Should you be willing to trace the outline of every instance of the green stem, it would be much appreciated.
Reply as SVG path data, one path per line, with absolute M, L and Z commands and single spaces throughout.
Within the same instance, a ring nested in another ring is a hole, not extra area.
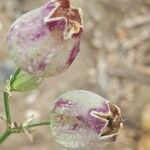
M 8 89 L 6 84 L 6 88 L 4 92 L 4 104 L 6 119 L 6 129 L 4 133 L 0 134 L 0 145 L 3 142 L 12 134 L 24 132 L 24 129 L 28 130 L 28 129 L 39 126 L 43 126 L 50 125 L 50 122 L 49 121 L 45 121 L 36 123 L 26 124 L 28 125 L 22 125 L 21 123 L 21 125 L 17 127 L 11 120 L 11 116 L 9 104 L 9 99 L 10 95 L 9 92 L 11 92 L 11 89 L 9 89 L 9 85 L 11 88 L 11 86 L 15 81 L 17 77 L 21 70 L 19 68 L 14 75 L 12 77 L 10 81 L 10 86 L 9 84 Z
M 50 122 L 49 121 L 45 121 L 43 122 L 35 123 L 26 125 L 25 128 L 27 129 L 32 128 L 37 126 L 41 126 L 50 125 Z
M 50 125 L 50 122 L 48 121 L 44 121 L 42 122 L 41 122 L 29 124 L 25 126 L 13 128 L 9 128 L 1 135 L 0 136 L 0 144 L 3 142 L 12 134 L 24 132 L 24 129 L 28 129 L 39 126 L 46 126 Z
M 8 136 L 12 135 L 11 134 L 10 130 L 7 129 L 1 136 L 0 134 L 0 144 L 5 141 L 8 137 Z
M 17 77 L 21 70 L 22 69 L 18 68 L 15 73 L 12 77 L 10 81 L 10 85 L 12 85 L 15 81 Z
M 7 125 L 11 123 L 11 118 L 9 104 L 9 94 L 8 93 L 4 91 L 4 101 L 5 113 L 6 117 Z

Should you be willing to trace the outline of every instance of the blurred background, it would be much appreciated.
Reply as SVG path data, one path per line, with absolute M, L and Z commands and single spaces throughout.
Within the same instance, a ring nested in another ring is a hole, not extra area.
M 13 118 L 16 122 L 21 122 L 25 120 L 34 113 L 35 119 L 44 119 L 48 118 L 51 105 L 56 98 L 63 93 L 69 90 L 78 89 L 86 89 L 97 93 L 121 107 L 125 121 L 124 130 L 121 134 L 117 142 L 106 146 L 101 149 L 106 150 L 150 150 L 150 0 L 71 0 L 72 6 L 81 7 L 84 13 L 85 32 L 83 38 L 80 52 L 77 58 L 69 69 L 64 73 L 58 76 L 46 79 L 40 87 L 34 91 L 22 93 L 13 93 L 11 102 Z M 0 0 L 0 101 L 0 114 L 3 115 L 3 111 L 2 94 L 4 82 L 15 70 L 16 66 L 9 57 L 7 51 L 7 44 L 6 39 L 9 27 L 18 17 L 32 9 L 43 5 L 46 0 Z M 28 150 L 61 150 L 60 146 L 56 144 L 50 134 L 48 127 L 40 127 L 33 130 L 34 143 L 30 143 L 26 135 L 24 134 L 12 135 L 4 144 L 0 145 L 0 150 Z M 0 132 L 4 131 L 4 122 L 0 119 Z

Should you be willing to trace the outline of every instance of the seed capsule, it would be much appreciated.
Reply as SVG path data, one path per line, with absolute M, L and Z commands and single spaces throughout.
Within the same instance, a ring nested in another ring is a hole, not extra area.
M 96 94 L 89 91 L 79 90 L 75 90 L 77 91 L 71 91 L 64 94 L 57 99 L 55 103 L 51 112 L 51 124 L 50 128 L 52 133 L 54 137 L 57 142 L 65 147 L 70 148 L 79 148 L 89 146 L 87 145 L 97 144 L 101 142 L 103 143 L 112 142 L 116 140 L 123 125 L 121 117 L 121 113 L 119 108 L 115 105 L 106 100 L 100 96 Z
M 72 63 L 76 56 L 79 51 L 80 43 L 81 36 L 83 32 L 83 26 L 82 13 L 81 9 L 77 8 L 71 8 L 70 5 L 69 0 L 51 0 L 43 6 L 37 9 L 31 11 L 18 18 L 13 24 L 10 29 L 8 36 L 8 48 L 11 55 L 14 60 L 20 68 L 29 73 L 38 76 L 42 76 L 47 77 L 51 76 L 56 75 L 66 70 Z

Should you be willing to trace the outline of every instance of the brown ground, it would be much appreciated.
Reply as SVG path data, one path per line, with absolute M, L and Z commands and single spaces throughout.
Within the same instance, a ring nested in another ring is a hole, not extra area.
M 114 0 L 112 3 L 112 0 L 72 0 L 72 4 L 82 8 L 84 12 L 85 32 L 79 55 L 70 68 L 64 73 L 58 76 L 46 79 L 38 89 L 31 92 L 13 94 L 11 103 L 13 116 L 14 120 L 20 122 L 25 120 L 25 115 L 31 110 L 37 112 L 40 119 L 46 119 L 49 113 L 50 107 L 53 102 L 58 96 L 66 91 L 76 89 L 87 89 L 95 92 L 101 95 L 120 106 L 125 120 L 124 130 L 116 143 L 111 144 L 102 148 L 105 150 L 150 150 L 150 121 L 149 111 L 150 109 L 150 41 L 150 0 Z M 7 52 L 6 37 L 9 27 L 14 20 L 23 13 L 39 6 L 44 3 L 44 0 L 0 0 L 0 64 L 4 64 L 4 62 L 10 62 Z M 15 135 L 11 136 L 5 143 L 0 146 L 0 150 L 10 150 L 57 150 L 61 149 L 53 140 L 50 136 L 49 129 L 45 127 L 40 127 L 33 132 L 34 138 L 34 143 L 29 142 L 25 134 Z M 4 123 L 0 121 L 0 132 L 4 131 Z M 3 104 L 0 100 L 0 114 L 3 114 Z M 1 83 L 1 94 L 3 88 Z M 0 69 L 0 77 L 2 75 Z M 0 97 L 2 101 L 2 94 Z

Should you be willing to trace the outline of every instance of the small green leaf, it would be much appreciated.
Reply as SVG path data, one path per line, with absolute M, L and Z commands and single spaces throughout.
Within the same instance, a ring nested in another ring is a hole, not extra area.
M 14 81 L 10 83 L 12 84 L 10 85 L 11 91 L 20 91 L 20 92 L 32 90 L 38 87 L 39 86 L 43 79 L 32 75 L 25 72 L 24 71 L 20 71 L 17 75 L 15 73 L 15 78 L 11 77 L 16 80 L 12 80 Z

